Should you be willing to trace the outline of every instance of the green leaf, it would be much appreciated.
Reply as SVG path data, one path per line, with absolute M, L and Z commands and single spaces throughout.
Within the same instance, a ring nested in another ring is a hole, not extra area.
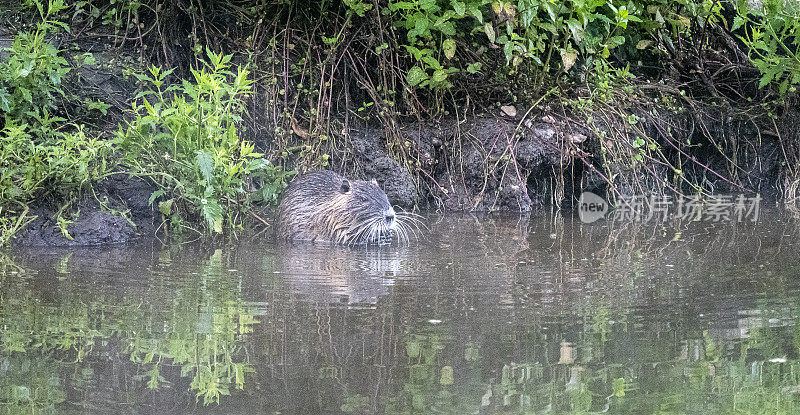
M 383 52 L 382 51 L 388 48 L 388 44 L 385 42 L 375 48 L 373 52 L 377 55 L 379 55 Z
M 205 184 L 208 185 L 212 183 L 214 167 L 214 160 L 212 155 L 205 150 L 198 150 L 197 155 L 195 161 L 198 168 L 201 174 L 205 180 Z
M 430 22 L 427 16 L 420 13 L 418 13 L 411 18 L 407 23 L 413 23 L 413 29 L 409 30 L 407 34 L 408 40 L 413 43 L 416 37 L 421 37 L 430 38 Z
M 430 68 L 436 69 L 440 69 L 443 67 L 442 66 L 438 60 L 432 56 L 424 56 L 422 59 L 423 62 L 427 64 Z
M 167 216 L 171 215 L 173 202 L 174 202 L 174 199 L 170 199 L 168 200 L 159 202 L 158 207 L 159 212 L 166 216 Z
M 435 27 L 443 34 L 447 36 L 452 36 L 456 35 L 456 32 L 454 24 L 452 21 L 447 21 Z
M 444 41 L 442 45 L 445 56 L 447 59 L 451 59 L 454 57 L 456 50 L 456 44 L 454 40 L 449 38 Z
M 623 36 L 614 36 L 610 38 L 609 37 L 608 44 L 609 49 L 611 49 L 617 46 L 621 45 L 625 43 L 625 37 Z
M 26 88 L 20 87 L 18 90 L 20 91 L 23 97 L 23 99 L 29 103 L 33 104 L 33 100 L 31 92 Z
M 763 62 L 762 60 L 762 65 L 755 64 L 762 73 L 762 77 L 759 83 L 759 89 L 765 86 L 774 80 L 781 79 L 784 69 L 783 65 L 777 64 L 777 62 Z
M 12 388 L 12 396 L 15 401 L 20 402 L 31 402 L 32 405 L 34 403 L 31 399 L 30 389 L 25 386 L 14 385 Z
M 155 200 L 160 197 L 165 195 L 166 193 L 163 189 L 159 189 L 159 190 L 154 191 L 151 195 L 148 201 L 148 205 L 152 205 Z
M 422 10 L 424 10 L 428 12 L 432 12 L 434 13 L 439 11 L 440 9 L 436 4 L 436 0 L 416 0 L 416 2 Z
M 451 5 L 452 3 L 453 9 L 458 17 L 464 17 L 466 11 L 466 7 L 464 2 L 456 0 L 452 0 Z
M 442 82 L 446 80 L 448 75 L 446 71 L 443 69 L 439 69 L 435 70 L 432 77 L 432 81 L 437 84 Z
M 764 74 L 761 78 L 759 82 L 758 89 L 762 88 L 771 82 L 773 77 L 774 77 L 774 73 L 769 72 Z
M 618 378 L 613 381 L 613 387 L 612 385 L 613 390 L 612 395 L 615 397 L 624 397 L 625 395 L 625 383 L 624 378 Z
M 410 86 L 415 86 L 428 79 L 429 78 L 428 74 L 424 71 L 418 66 L 413 66 L 409 71 L 406 77 L 406 79 Z
M 779 92 L 782 96 L 785 95 L 788 87 L 789 78 L 787 77 L 780 83 L 779 88 Z
M 514 55 L 514 43 L 512 42 L 504 42 L 505 44 L 503 49 L 505 57 L 506 57 L 507 63 L 511 62 Z
M 10 112 L 11 111 L 10 106 L 10 100 L 11 96 L 8 92 L 5 87 L 0 87 L 0 109 L 1 109 L 6 112 Z
M 420 60 L 422 55 L 421 51 L 417 48 L 413 46 L 407 45 L 403 45 L 409 54 L 411 54 L 414 59 L 419 60 Z
M 149 379 L 146 386 L 150 389 L 158 389 L 160 376 L 159 371 L 159 367 L 157 363 L 146 373 Z
M 87 107 L 89 111 L 94 110 L 99 110 L 103 115 L 107 115 L 107 110 L 112 106 L 109 104 L 107 104 L 101 101 L 97 101 L 91 100 L 87 102 Z
M 575 19 L 568 19 L 566 23 L 572 34 L 576 42 L 578 43 L 582 42 L 584 30 L 582 25 Z
M 453 367 L 448 365 L 449 366 L 443 366 L 441 370 L 441 374 L 439 382 L 442 386 L 452 385 L 454 376 L 453 375 Z
M 222 209 L 216 199 L 206 198 L 201 200 L 202 207 L 201 211 L 204 218 L 215 233 L 222 233 L 222 226 L 223 218 Z
M 409 340 L 406 344 L 406 348 L 407 356 L 410 358 L 414 358 L 419 356 L 420 354 L 421 349 L 420 344 L 416 341 Z
M 471 14 L 477 19 L 479 23 L 483 24 L 483 16 L 481 11 L 478 6 L 474 5 L 470 7 L 470 14 Z
M 83 64 L 86 65 L 95 65 L 97 62 L 93 54 L 89 52 L 87 52 L 83 54 Z
M 495 43 L 496 37 L 495 31 L 492 24 L 487 22 L 484 26 L 484 30 L 488 38 L 491 43 Z
M 481 70 L 482 64 L 481 62 L 476 62 L 468 64 L 467 69 L 466 69 L 468 73 L 473 74 L 477 73 Z
M 551 21 L 556 22 L 558 19 L 558 14 L 556 10 L 555 9 L 556 6 L 550 2 L 544 2 L 545 8 L 551 20 Z M 613 4 L 609 3 L 609 8 L 610 6 L 613 11 Z M 602 14 L 598 13 L 598 16 L 602 16 Z
M 734 31 L 741 27 L 745 22 L 745 19 L 739 15 L 738 15 L 734 17 L 734 19 L 733 24 L 730 31 Z

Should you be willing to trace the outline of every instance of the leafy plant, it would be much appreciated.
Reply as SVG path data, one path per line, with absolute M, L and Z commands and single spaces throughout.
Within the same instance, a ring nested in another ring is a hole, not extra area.
M 225 227 L 233 227 L 241 223 L 241 213 L 246 212 L 254 200 L 275 201 L 287 174 L 256 152 L 252 143 L 241 138 L 238 127 L 244 107 L 242 97 L 250 92 L 252 81 L 247 79 L 248 70 L 240 67 L 235 74 L 230 71 L 231 55 L 217 54 L 209 50 L 203 67 L 192 71 L 194 80 L 166 86 L 166 79 L 173 70 L 162 71 L 159 67 L 150 67 L 149 74 L 136 76 L 153 88 L 140 94 L 132 109 L 136 117 L 117 133 L 126 164 L 137 174 L 150 177 L 160 188 L 151 198 L 151 204 L 159 199 L 159 210 L 176 224 L 186 223 L 186 218 L 203 217 L 207 230 L 214 233 L 222 233 Z M 255 196 L 249 196 L 254 179 L 265 184 Z
M 611 2 L 596 0 L 411 0 L 389 2 L 383 13 L 392 17 L 395 27 L 405 31 L 406 42 L 399 40 L 399 46 L 407 52 L 414 64 L 405 72 L 408 85 L 446 90 L 452 86 L 453 73 L 473 74 L 484 68 L 494 72 L 496 76 L 517 74 L 539 87 L 553 76 L 568 71 L 584 71 L 591 75 L 602 74 L 613 66 L 596 61 L 623 61 L 643 58 L 660 52 L 655 46 L 662 42 L 671 45 L 672 39 L 687 32 L 691 25 L 717 20 L 721 9 L 719 2 L 704 1 L 698 2 L 689 1 L 669 2 L 658 0 Z
M 63 77 L 70 69 L 65 59 L 59 55 L 59 51 L 47 41 L 47 36 L 59 28 L 69 29 L 64 23 L 53 19 L 65 6 L 62 0 L 50 0 L 46 7 L 39 1 L 34 1 L 42 21 L 38 23 L 34 32 L 20 32 L 13 41 L 8 59 L 0 65 L 0 108 L 4 113 L 5 121 L 12 120 L 22 121 L 45 116 L 46 112 L 54 110 L 57 95 L 63 95 L 60 85 Z
M 730 28 L 735 31 L 745 26 L 744 35 L 738 36 L 749 49 L 749 58 L 762 74 L 759 84 L 759 89 L 771 83 L 778 86 L 779 94 L 784 95 L 789 91 L 793 93 L 800 82 L 800 54 L 798 50 L 800 46 L 800 3 L 780 0 L 768 0 L 752 4 L 746 1 L 738 1 L 736 6 L 737 14 Z
M 112 143 L 86 134 L 83 126 L 74 124 L 55 114 L 59 100 L 64 94 L 61 88 L 62 77 L 71 70 L 61 53 L 47 41 L 47 35 L 66 26 L 61 22 L 54 20 L 57 13 L 65 8 L 62 0 L 50 0 L 46 6 L 38 1 L 34 2 L 42 21 L 37 24 L 35 32 L 21 32 L 15 37 L 6 60 L 0 64 L 0 108 L 3 112 L 3 125 L 0 136 L 0 207 L 6 207 L 5 214 L 11 214 L 17 206 L 23 206 L 31 200 L 36 192 L 42 190 L 65 194 L 82 189 L 103 178 L 111 170 L 110 154 L 113 149 Z M 21 227 L 17 220 L 5 218 L 6 222 L 18 225 L 4 227 L 2 240 L 6 241 Z M 21 220 L 24 215 L 15 217 Z
M 25 209 L 21 212 L 12 211 L 11 213 L 5 211 L 1 205 L 0 207 L 0 247 L 1 247 L 9 243 L 12 236 L 30 222 L 33 218 L 27 215 L 29 209 Z M 0 265 L 4 259 L 0 256 Z
M 481 22 L 483 18 L 479 7 L 486 2 L 484 0 L 441 2 L 434 0 L 414 0 L 410 1 L 390 1 L 386 9 L 386 13 L 391 13 L 395 19 L 395 24 L 406 29 L 408 44 L 403 45 L 417 64 L 410 69 L 406 77 L 407 82 L 412 86 L 428 87 L 432 89 L 439 88 L 448 88 L 452 85 L 447 79 L 449 75 L 460 70 L 442 63 L 445 59 L 449 62 L 455 55 L 457 46 L 454 38 L 457 34 L 456 22 L 469 16 L 476 16 Z

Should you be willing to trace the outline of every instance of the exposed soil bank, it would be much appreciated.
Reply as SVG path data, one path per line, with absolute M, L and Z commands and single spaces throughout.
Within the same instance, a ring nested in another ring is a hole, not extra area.
M 660 159 L 637 158 L 636 132 L 625 130 L 615 118 L 587 122 L 588 117 L 559 118 L 541 113 L 532 117 L 483 116 L 464 120 L 446 119 L 433 123 L 411 123 L 401 127 L 400 150 L 390 151 L 385 144 L 393 141 L 380 130 L 363 130 L 350 134 L 348 149 L 333 154 L 333 165 L 346 173 L 377 178 L 393 202 L 405 208 L 417 207 L 424 210 L 463 211 L 508 211 L 525 212 L 549 204 L 570 208 L 582 191 L 590 191 L 606 196 L 663 194 L 676 191 L 696 193 L 695 184 L 707 192 L 758 194 L 769 199 L 779 199 L 786 186 L 783 166 L 788 158 L 779 138 L 794 137 L 798 132 L 791 127 L 800 117 L 795 113 L 785 115 L 777 130 L 760 127 L 752 118 L 732 116 L 728 110 L 710 106 L 698 111 L 676 111 L 657 106 L 658 117 L 641 116 L 640 131 L 658 152 Z
M 154 211 L 147 202 L 155 188 L 142 179 L 121 174 L 117 174 L 108 178 L 99 185 L 94 194 L 83 195 L 75 210 L 76 215 L 63 214 L 69 222 L 62 228 L 57 221 L 58 213 L 47 203 L 32 208 L 31 213 L 36 218 L 16 235 L 14 240 L 16 244 L 27 246 L 91 246 L 119 244 L 140 236 L 153 236 L 156 230 L 154 223 Z
M 405 167 L 396 162 L 383 144 L 390 140 L 373 131 L 356 134 L 352 138 L 355 161 L 352 166 L 366 176 L 377 176 L 392 201 L 408 209 L 415 205 L 421 208 L 451 211 L 530 211 L 533 207 L 542 205 L 548 197 L 538 183 L 528 185 L 530 177 L 544 178 L 553 174 L 554 167 L 560 172 L 561 155 L 559 139 L 563 132 L 548 124 L 540 123 L 526 127 L 511 119 L 487 116 L 464 120 L 447 119 L 434 123 L 405 125 L 401 128 L 403 152 L 396 157 L 407 161 Z
M 519 128 L 517 121 L 495 117 L 481 117 L 459 122 L 449 119 L 427 124 L 409 124 L 401 127 L 401 150 L 393 152 L 387 150 L 386 143 L 390 141 L 381 130 L 364 129 L 350 134 L 349 150 L 333 155 L 333 165 L 342 165 L 345 171 L 358 176 L 376 178 L 393 203 L 407 209 L 415 208 L 454 211 L 528 211 L 544 202 L 545 196 L 540 188 L 529 192 L 527 181 L 532 174 L 544 175 L 560 162 L 561 155 L 558 149 L 558 134 L 552 126 L 544 124 Z
M 404 209 L 452 211 L 498 211 L 527 212 L 548 204 L 569 208 L 585 190 L 608 196 L 660 193 L 676 189 L 690 193 L 694 184 L 717 193 L 759 193 L 766 198 L 778 198 L 794 182 L 785 176 L 787 161 L 800 154 L 800 119 L 796 107 L 777 115 L 777 121 L 712 102 L 689 101 L 677 88 L 660 85 L 643 93 L 624 95 L 609 105 L 606 117 L 601 109 L 592 113 L 566 110 L 557 96 L 530 110 L 514 114 L 500 109 L 458 117 L 449 116 L 426 120 L 400 120 L 398 128 L 389 128 L 373 119 L 358 124 L 345 113 L 331 115 L 345 129 L 321 145 L 321 137 L 279 132 L 270 115 L 281 111 L 264 91 L 254 93 L 243 137 L 253 141 L 260 152 L 276 155 L 290 147 L 315 146 L 308 154 L 292 154 L 276 162 L 301 170 L 321 164 L 308 160 L 326 152 L 330 157 L 327 167 L 351 178 L 376 178 L 394 204 Z M 155 188 L 144 179 L 115 175 L 73 204 L 77 217 L 65 213 L 60 227 L 54 201 L 40 200 L 30 208 L 36 219 L 17 235 L 13 243 L 32 246 L 85 246 L 123 243 L 140 236 L 154 236 L 162 216 L 147 202 Z M 71 72 L 65 82 L 80 101 L 96 100 L 111 104 L 107 115 L 92 120 L 106 131 L 114 131 L 137 92 L 136 79 L 125 73 L 139 57 L 132 50 L 103 48 L 89 41 L 80 49 L 95 53 L 98 62 Z M 662 159 L 637 159 L 635 140 L 642 137 L 657 147 Z M 633 130 L 628 123 L 634 114 L 638 119 Z
M 461 121 L 451 119 L 435 123 L 410 123 L 402 127 L 402 152 L 387 150 L 388 139 L 383 130 L 366 128 L 350 131 L 343 150 L 331 151 L 330 168 L 348 176 L 377 179 L 393 203 L 405 209 L 456 211 L 503 211 L 526 212 L 547 204 L 557 203 L 564 207 L 569 207 L 581 191 L 590 190 L 603 194 L 608 192 L 607 176 L 613 175 L 618 191 L 627 194 L 642 194 L 665 191 L 664 184 L 671 182 L 669 169 L 654 163 L 645 164 L 638 169 L 627 165 L 615 164 L 598 157 L 601 137 L 590 127 L 543 115 L 530 121 L 519 118 L 485 116 Z M 78 205 L 80 214 L 66 225 L 65 234 L 58 225 L 55 212 L 46 203 L 31 210 L 38 217 L 16 236 L 16 244 L 32 246 L 85 246 L 123 243 L 140 236 L 154 236 L 159 215 L 147 202 L 155 188 L 143 179 L 118 174 L 106 180 L 91 195 L 85 195 Z M 717 192 L 759 192 L 765 197 L 778 198 L 782 155 L 780 144 L 774 135 L 762 134 L 752 125 L 743 122 L 730 140 L 748 144 L 735 153 L 738 162 L 732 170 L 730 157 L 709 145 L 697 146 L 692 154 L 680 154 L 680 150 L 670 148 L 670 137 L 660 137 L 656 127 L 648 130 L 666 153 L 673 153 L 689 161 L 684 168 L 686 176 L 697 182 L 703 181 Z M 713 134 L 731 134 L 730 122 L 714 124 L 713 120 L 707 123 Z M 696 143 L 708 143 L 699 135 L 692 135 Z M 652 174 L 642 176 L 641 167 Z M 606 132 L 614 126 L 604 125 Z M 270 143 L 258 143 L 267 148 Z
M 505 37 L 531 24 L 531 16 L 545 17 L 543 10 L 500 14 L 486 3 L 469 13 L 445 14 L 437 24 L 456 34 L 420 34 L 407 13 L 394 10 L 385 2 L 327 2 L 317 9 L 315 2 L 214 2 L 198 8 L 191 2 L 131 2 L 130 6 L 67 1 L 68 9 L 50 19 L 69 22 L 70 30 L 43 31 L 62 63 L 49 65 L 62 73 L 51 112 L 73 126 L 84 125 L 93 137 L 108 138 L 132 115 L 131 104 L 145 97 L 150 84 L 140 78 L 152 64 L 168 72 L 166 86 L 192 82 L 194 70 L 209 66 L 204 51 L 226 54 L 231 67 L 249 71 L 248 93 L 236 137 L 255 142 L 256 150 L 281 167 L 300 171 L 327 168 L 354 178 L 377 178 L 393 203 L 405 209 L 452 211 L 531 211 L 547 204 L 569 209 L 583 190 L 609 197 L 675 193 L 760 193 L 762 197 L 800 201 L 800 110 L 796 93 L 776 95 L 776 85 L 761 85 L 762 72 L 754 66 L 743 36 L 754 21 L 734 30 L 729 24 L 738 13 L 730 4 L 712 12 L 694 3 L 669 5 L 658 2 L 635 11 L 639 21 L 623 31 L 580 36 L 564 23 L 572 11 L 565 7 L 560 29 L 542 39 L 551 46 L 527 51 L 490 33 L 508 30 Z M 47 189 L 29 206 L 36 219 L 16 235 L 15 244 L 44 246 L 110 245 L 159 231 L 162 217 L 148 202 L 155 189 L 144 179 L 114 176 L 66 204 Z M 42 10 L 10 2 L 0 24 L 0 58 L 11 56 L 9 40 L 25 31 L 34 31 Z M 601 64 L 588 40 L 597 36 L 621 40 L 608 48 Z M 259 206 L 258 218 L 250 218 L 257 233 L 269 219 L 269 206 Z M 548 64 L 529 62 L 530 54 L 546 55 Z M 242 189 L 257 190 L 260 183 L 246 182 Z M 663 13 L 682 16 L 665 23 Z

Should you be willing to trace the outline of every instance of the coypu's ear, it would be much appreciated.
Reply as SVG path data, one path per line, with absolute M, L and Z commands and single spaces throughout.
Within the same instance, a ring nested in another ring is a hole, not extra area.
M 350 183 L 347 179 L 343 179 L 341 184 L 340 191 L 342 193 L 346 193 L 350 191 Z
M 378 183 L 376 179 L 374 178 L 373 178 L 369 181 L 371 181 L 371 183 L 377 186 L 378 186 Z

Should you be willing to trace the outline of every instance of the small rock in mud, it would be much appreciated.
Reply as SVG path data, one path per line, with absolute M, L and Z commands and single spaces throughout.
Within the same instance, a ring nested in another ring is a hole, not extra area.
M 347 154 L 352 156 L 354 160 L 348 160 L 347 164 L 354 167 L 353 176 L 368 179 L 375 179 L 386 193 L 391 203 L 406 209 L 414 208 L 418 201 L 418 193 L 414 178 L 408 170 L 387 153 L 385 143 L 386 139 L 382 130 L 372 129 L 363 129 L 351 132 L 349 144 L 350 150 Z M 352 172 L 333 169 L 346 176 L 350 176 Z
M 368 176 L 376 179 L 381 187 L 386 193 L 391 203 L 407 209 L 412 208 L 417 201 L 417 190 L 413 178 L 410 174 L 407 169 L 403 168 L 397 161 L 387 156 L 381 156 L 365 167 L 365 171 Z

